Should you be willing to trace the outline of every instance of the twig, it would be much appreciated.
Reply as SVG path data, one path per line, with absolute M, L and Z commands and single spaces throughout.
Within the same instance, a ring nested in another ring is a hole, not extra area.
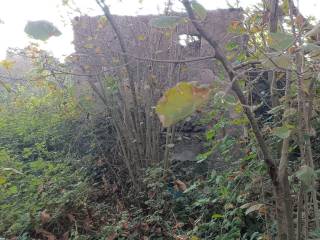
M 175 59 L 160 59 L 144 57 L 139 57 L 135 55 L 127 53 L 120 52 L 111 50 L 108 51 L 115 52 L 121 55 L 125 55 L 129 57 L 131 57 L 138 60 L 145 61 L 155 62 L 162 63 L 172 63 L 179 64 L 193 62 L 201 61 L 210 59 L 214 59 L 217 57 L 214 55 L 206 56 L 194 58 L 182 59 L 177 60 Z M 234 70 L 237 70 L 246 67 L 250 65 L 256 65 L 261 64 L 261 61 L 249 61 L 233 66 Z M 87 54 L 73 54 L 76 55 L 83 55 L 87 56 Z M 96 55 L 101 55 L 105 56 L 105 54 L 100 53 Z

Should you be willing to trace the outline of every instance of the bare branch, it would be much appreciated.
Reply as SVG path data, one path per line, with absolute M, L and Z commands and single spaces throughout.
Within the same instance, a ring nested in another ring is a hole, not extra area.
M 199 23 L 196 18 L 194 13 L 191 7 L 189 0 L 182 0 L 183 5 L 184 5 L 190 19 L 194 26 L 202 37 L 208 42 L 215 51 L 215 55 L 217 60 L 221 62 L 229 77 L 229 81 L 230 79 L 231 83 L 236 75 L 235 70 L 227 59 L 222 50 L 216 41 L 211 37 L 209 35 Z M 277 168 L 275 164 L 271 158 L 270 154 L 254 115 L 250 109 L 244 106 L 244 111 L 251 125 L 252 129 L 254 133 L 263 155 L 264 160 L 268 168 L 268 172 L 274 185 L 277 186 L 278 184 L 278 175 Z M 236 94 L 239 100 L 242 105 L 247 106 L 248 104 L 246 99 L 237 81 L 235 81 L 232 85 L 233 90 Z
M 130 68 L 129 61 L 125 44 L 124 39 L 120 31 L 111 14 L 108 6 L 106 5 L 104 0 L 96 0 L 97 3 L 103 11 L 105 16 L 109 22 L 118 39 L 121 50 L 123 54 L 123 60 L 125 64 L 126 67 L 129 80 L 130 88 L 133 96 L 133 100 L 136 108 L 138 106 L 134 82 L 134 78 L 132 74 L 133 72 Z

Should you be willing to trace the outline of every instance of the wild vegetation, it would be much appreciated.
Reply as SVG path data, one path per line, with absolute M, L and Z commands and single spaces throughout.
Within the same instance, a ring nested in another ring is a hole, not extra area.
M 314 18 L 303 16 L 293 0 L 266 0 L 248 9 L 236 9 L 241 19 L 232 19 L 225 30 L 230 38 L 221 44 L 206 25 L 210 12 L 197 1 L 179 0 L 186 12 L 180 13 L 173 11 L 173 1 L 167 1 L 164 15 L 153 16 L 148 23 L 150 35 L 139 34 L 135 41 L 126 35 L 104 0 L 96 0 L 91 4 L 97 4 L 103 15 L 96 18 L 96 31 L 79 39 L 89 40 L 76 46 L 76 51 L 62 63 L 34 44 L 24 49 L 10 49 L 7 59 L 0 61 L 1 104 L 0 110 L 0 239 L 109 239 L 156 239 L 193 240 L 206 239 L 229 240 L 307 240 L 320 238 L 319 185 L 320 138 L 319 66 L 320 46 L 319 42 L 320 26 Z M 131 54 L 128 40 L 148 45 L 148 40 L 168 44 L 169 50 L 178 44 L 173 37 L 185 23 L 197 34 L 187 35 L 183 49 L 197 46 L 198 40 L 207 47 L 207 55 L 191 57 L 175 52 L 164 59 L 156 45 L 152 45 L 150 57 Z M 182 75 L 204 59 L 209 62 L 216 76 L 207 84 L 184 81 Z M 43 41 L 62 34 L 51 22 L 43 21 L 27 22 L 25 30 L 30 37 Z M 100 34 L 108 28 L 113 31 L 112 42 L 116 38 L 117 47 L 102 49 L 95 41 L 110 43 Z M 182 160 L 176 157 L 184 144 L 191 155 L 182 154 Z M 200 152 L 193 153 L 192 145 L 202 145 Z M 75 26 L 85 23 L 78 16 L 74 21 Z M 74 9 L 68 1 L 64 1 L 65 6 Z

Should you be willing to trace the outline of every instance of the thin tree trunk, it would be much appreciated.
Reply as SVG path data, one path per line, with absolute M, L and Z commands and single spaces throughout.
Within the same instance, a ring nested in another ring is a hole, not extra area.
M 302 236 L 303 224 L 302 217 L 303 207 L 304 193 L 303 189 L 306 187 L 301 184 L 300 187 L 298 198 L 297 207 L 297 240 L 302 240 Z
M 271 157 L 269 150 L 262 135 L 261 131 L 259 127 L 252 111 L 248 108 L 247 101 L 237 81 L 233 81 L 236 76 L 236 74 L 232 66 L 228 61 L 226 57 L 216 41 L 211 37 L 209 35 L 198 22 L 191 7 L 189 0 L 183 0 L 182 2 L 194 26 L 202 37 L 208 42 L 215 51 L 215 55 L 216 59 L 220 61 L 228 75 L 230 81 L 231 81 L 233 90 L 236 94 L 240 102 L 244 106 L 244 111 L 248 119 L 262 153 L 264 161 L 268 169 L 268 173 L 271 179 L 274 189 L 277 204 L 278 204 L 277 208 L 281 210 L 281 214 L 277 220 L 280 222 L 283 222 L 283 217 L 282 213 L 285 214 L 290 207 L 286 206 L 287 202 L 284 195 L 285 189 L 282 188 L 286 186 L 280 184 L 279 181 L 278 170 L 274 162 Z M 293 240 L 288 237 L 289 227 L 285 224 L 279 224 L 278 235 L 279 240 Z

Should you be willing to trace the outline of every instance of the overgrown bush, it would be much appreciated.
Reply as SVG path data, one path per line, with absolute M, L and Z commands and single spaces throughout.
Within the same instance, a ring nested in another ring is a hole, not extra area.
M 160 167 L 155 167 L 147 169 L 145 174 L 144 181 L 146 189 L 139 197 L 141 203 L 140 207 L 134 206 L 128 208 L 118 215 L 118 220 L 113 225 L 109 225 L 105 227 L 101 234 L 108 237 L 115 237 L 111 239 L 140 239 L 144 237 L 148 237 L 152 239 L 217 239 L 221 240 L 244 239 L 264 239 L 267 224 L 269 224 L 267 217 L 269 211 L 264 203 L 260 203 L 257 194 L 262 194 L 261 189 L 256 187 L 258 175 L 265 175 L 265 170 L 252 153 L 251 157 L 248 157 L 242 160 L 243 169 L 235 169 L 219 173 L 214 171 L 206 177 L 202 179 L 191 179 L 187 182 L 183 182 L 172 175 L 168 177 L 164 174 L 164 170 Z
M 2 92 L 2 98 L 6 100 L 1 106 L 0 119 L 0 213 L 0 233 L 6 236 L 18 236 L 24 233 L 43 235 L 43 228 L 58 233 L 64 233 L 66 226 L 64 218 L 75 209 L 78 213 L 78 208 L 86 202 L 88 189 L 84 169 L 76 168 L 76 161 L 70 151 L 76 131 L 76 124 L 80 115 L 73 98 L 71 89 L 60 89 L 53 83 L 41 81 L 41 85 L 30 88 L 20 86 L 15 93 Z

